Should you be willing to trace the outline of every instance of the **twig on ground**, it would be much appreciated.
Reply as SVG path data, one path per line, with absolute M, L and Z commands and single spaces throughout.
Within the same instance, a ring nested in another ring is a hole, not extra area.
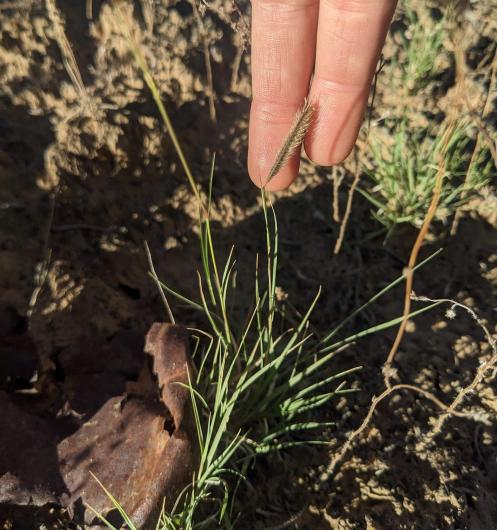
M 207 82 L 206 93 L 209 103 L 209 110 L 211 121 L 216 124 L 216 118 L 215 95 L 213 83 L 213 79 L 211 59 L 209 47 L 209 38 L 197 6 L 196 0 L 189 0 L 192 7 L 197 24 L 202 44 Z
M 230 84 L 230 88 L 231 92 L 237 92 L 238 88 L 238 78 L 241 62 L 245 49 L 241 42 L 239 42 L 237 48 L 236 54 L 233 62 L 231 79 Z
M 340 450 L 333 456 L 328 469 L 328 474 L 332 473 L 352 445 L 354 441 L 366 428 L 369 424 L 378 404 L 397 390 L 404 389 L 418 392 L 444 410 L 449 408 L 429 392 L 413 385 L 400 383 L 392 386 L 391 379 L 396 373 L 392 365 L 405 331 L 411 309 L 411 297 L 414 273 L 419 253 L 437 209 L 440 199 L 446 168 L 446 157 L 450 139 L 456 126 L 456 118 L 450 118 L 442 139 L 438 166 L 432 199 L 423 223 L 413 246 L 405 273 L 406 285 L 402 320 L 395 339 L 382 368 L 385 388 L 378 397 L 374 396 L 367 413 L 360 426 L 349 435 Z M 456 103 L 460 102 L 460 94 L 464 86 L 459 82 L 456 87 L 455 98 Z
M 54 30 L 56 41 L 60 51 L 63 63 L 67 73 L 80 97 L 82 104 L 91 108 L 92 104 L 85 86 L 75 57 L 68 39 L 66 35 L 62 18 L 54 0 L 45 0 L 48 17 L 52 24 Z
M 480 112 L 478 114 L 475 109 L 471 112 L 477 114 L 478 122 L 478 127 L 475 145 L 466 172 L 464 187 L 466 188 L 460 196 L 463 201 L 467 196 L 473 167 L 480 152 L 481 146 L 485 131 L 484 122 L 485 118 L 490 111 L 493 99 L 490 95 L 496 84 L 497 78 L 497 44 L 494 48 L 494 52 L 489 77 L 489 81 L 488 86 L 483 98 Z M 462 214 L 462 208 L 460 207 L 456 210 L 450 232 L 451 237 L 456 234 Z M 463 93 L 467 107 L 471 109 L 471 103 L 465 90 Z M 489 145 L 489 149 L 495 151 L 495 146 L 490 137 L 490 141 L 486 138 Z M 493 159 L 497 165 L 497 157 L 493 152 Z
M 378 77 L 386 64 L 383 54 L 381 54 L 374 76 L 371 91 L 371 103 L 369 104 L 368 113 L 366 132 L 366 141 L 368 139 L 371 127 L 371 123 L 374 109 L 374 103 L 376 98 Z
M 149 89 L 173 144 L 186 176 L 192 191 L 196 198 L 200 209 L 204 215 L 207 213 L 205 207 L 199 187 L 197 184 L 184 153 L 169 116 L 161 98 L 159 90 L 155 82 L 137 43 L 134 39 L 128 24 L 127 24 L 121 8 L 117 5 L 114 9 L 114 14 L 118 19 L 129 47 L 134 57 L 136 64 L 141 71 L 144 80 Z
M 153 35 L 154 24 L 155 18 L 155 9 L 153 0 L 141 0 L 142 10 L 143 16 L 145 23 L 148 35 L 151 36 Z
M 443 414 L 439 416 L 433 428 L 423 441 L 420 443 L 420 447 L 425 447 L 440 433 L 448 417 L 452 415 L 460 415 L 455 411 L 468 395 L 474 392 L 491 370 L 494 377 L 497 367 L 497 342 L 483 321 L 474 310 L 466 305 L 451 299 L 433 299 L 423 296 L 417 296 L 412 292 L 411 297 L 413 300 L 425 302 L 444 302 L 451 305 L 450 312 L 450 318 L 455 318 L 455 307 L 463 309 L 468 313 L 482 330 L 490 347 L 492 352 L 490 357 L 486 360 L 481 362 L 471 383 L 460 390 L 455 398 L 449 406 L 447 406 Z
M 355 167 L 354 178 L 348 193 L 346 208 L 344 214 L 342 222 L 340 226 L 339 235 L 334 248 L 334 254 L 337 255 L 340 251 L 345 235 L 345 234 L 352 208 L 354 194 L 360 179 L 361 173 L 361 165 L 360 160 L 361 156 L 358 150 L 356 148 L 355 155 Z
M 333 198 L 333 218 L 334 222 L 338 223 L 340 222 L 339 199 L 339 190 L 342 182 L 345 176 L 346 172 L 343 166 L 336 165 L 332 167 Z
M 87 19 L 90 20 L 94 19 L 93 18 L 93 0 L 86 0 L 85 10 Z
M 473 412 L 461 412 L 456 410 L 468 395 L 474 392 L 486 376 L 491 372 L 491 378 L 497 374 L 497 341 L 490 332 L 489 329 L 475 311 L 466 305 L 451 299 L 433 299 L 411 293 L 410 298 L 417 301 L 436 303 L 446 303 L 451 304 L 450 313 L 446 313 L 449 318 L 453 318 L 455 314 L 454 308 L 458 307 L 464 309 L 475 321 L 483 331 L 486 339 L 492 351 L 491 356 L 486 360 L 481 362 L 471 383 L 459 391 L 455 399 L 448 406 L 432 393 L 415 385 L 401 383 L 391 386 L 386 386 L 379 396 L 373 396 L 370 407 L 360 426 L 349 435 L 340 449 L 333 457 L 327 469 L 326 476 L 331 476 L 356 439 L 364 432 L 369 425 L 375 411 L 379 404 L 398 390 L 408 390 L 419 394 L 433 403 L 444 412 L 438 418 L 435 425 L 422 441 L 417 444 L 416 449 L 422 452 L 441 431 L 447 419 L 451 416 L 466 418 L 478 419 Z
M 417 386 L 409 384 L 403 384 L 401 383 L 385 388 L 379 396 L 373 396 L 372 402 L 368 411 L 360 426 L 349 435 L 339 451 L 332 458 L 326 473 L 327 477 L 331 476 L 340 462 L 351 447 L 355 439 L 359 437 L 365 430 L 368 426 L 377 407 L 382 401 L 389 397 L 398 390 L 408 390 L 419 394 L 436 405 L 440 410 L 448 411 L 451 406 L 445 404 L 432 393 Z M 458 412 L 453 410 L 450 413 L 459 417 L 470 417 L 469 413 Z
M 446 167 L 446 156 L 448 149 L 450 139 L 457 123 L 452 119 L 445 130 L 439 155 L 439 161 L 434 190 L 431 202 L 425 218 L 412 249 L 409 260 L 406 273 L 406 284 L 404 302 L 403 318 L 394 341 L 382 370 L 385 386 L 388 388 L 391 384 L 391 379 L 395 372 L 392 366 L 396 353 L 404 335 L 411 307 L 411 293 L 413 289 L 413 284 L 414 270 L 420 250 L 435 216 L 440 199 Z

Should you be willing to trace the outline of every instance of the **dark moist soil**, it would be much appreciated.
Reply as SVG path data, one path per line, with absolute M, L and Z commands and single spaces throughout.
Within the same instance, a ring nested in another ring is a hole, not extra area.
M 185 295 L 197 297 L 196 269 L 200 264 L 196 227 L 196 206 L 152 100 L 134 64 L 106 1 L 93 1 L 93 20 L 87 20 L 85 0 L 57 2 L 85 87 L 75 88 L 62 61 L 56 24 L 50 18 L 44 1 L 0 2 L 0 293 L 3 335 L 16 336 L 24 356 L 13 364 L 17 379 L 0 379 L 0 388 L 15 396 L 45 382 L 61 400 L 66 376 L 59 358 L 66 349 L 94 342 L 108 342 L 128 329 L 142 337 L 151 324 L 165 315 L 155 286 L 148 277 L 143 242 L 148 241 L 159 276 Z M 332 447 L 290 451 L 259 463 L 240 490 L 240 528 L 427 529 L 489 530 L 497 527 L 496 385 L 491 380 L 463 405 L 473 418 L 451 418 L 431 449 L 417 452 L 416 447 L 440 413 L 432 404 L 410 393 L 399 393 L 380 405 L 371 424 L 332 477 L 325 474 L 331 456 L 363 418 L 373 395 L 381 390 L 381 367 L 391 346 L 395 329 L 357 343 L 336 359 L 337 370 L 362 365 L 350 384 L 361 391 L 335 401 L 322 415 L 338 424 L 325 435 Z M 213 215 L 214 234 L 221 256 L 235 243 L 240 292 L 251 293 L 256 252 L 264 250 L 264 231 L 259 192 L 250 185 L 245 166 L 249 101 L 248 5 L 217 0 L 201 15 L 211 52 L 218 122 L 211 123 L 205 87 L 205 66 L 198 26 L 189 2 L 152 2 L 155 17 L 148 16 L 147 1 L 125 4 L 126 19 L 147 57 L 187 156 L 200 183 L 206 186 L 211 152 L 217 152 Z M 312 323 L 321 334 L 402 273 L 417 232 L 401 226 L 387 242 L 370 214 L 370 206 L 357 194 L 341 254 L 332 255 L 340 224 L 333 221 L 331 172 L 303 162 L 302 175 L 290 190 L 274 196 L 280 229 L 280 288 L 298 310 L 305 310 L 321 284 L 324 290 Z M 492 332 L 496 332 L 497 256 L 497 196 L 490 186 L 464 210 L 456 237 L 449 237 L 450 218 L 435 227 L 421 257 L 443 247 L 443 252 L 416 274 L 414 289 L 421 296 L 454 298 L 477 310 Z M 461 310 L 449 321 L 442 306 L 410 322 L 396 360 L 399 379 L 432 391 L 447 404 L 470 379 L 489 349 L 477 324 Z M 489 1 L 459 6 L 469 93 L 474 102 L 484 89 L 497 38 Z M 455 76 L 455 61 L 448 42 L 435 80 L 403 103 L 411 123 L 435 128 L 447 113 Z M 67 528 L 70 524 L 58 505 L 36 508 L 0 507 L 0 528 Z M 356 331 L 401 315 L 404 289 L 400 286 L 354 320 L 343 333 Z M 388 90 L 397 72 L 391 62 L 379 78 L 373 117 L 385 117 L 398 104 L 396 91 Z M 387 59 L 398 46 L 398 31 L 406 31 L 406 18 L 399 12 L 384 52 Z M 184 325 L 202 325 L 198 315 L 178 304 L 173 311 Z M 18 398 L 29 412 L 44 417 L 53 413 L 45 403 L 33 408 L 27 398 Z M 338 196 L 343 215 L 350 173 Z M 34 362 L 39 364 L 39 382 L 30 382 Z M 429 16 L 438 17 L 443 6 L 433 5 Z

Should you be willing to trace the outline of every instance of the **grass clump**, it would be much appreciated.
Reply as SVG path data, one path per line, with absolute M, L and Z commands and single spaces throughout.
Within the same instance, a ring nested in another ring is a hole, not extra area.
M 165 291 L 198 310 L 207 322 L 207 329 L 191 330 L 196 344 L 193 357 L 198 370 L 192 377 L 190 387 L 200 453 L 200 462 L 191 485 L 185 490 L 169 513 L 162 513 L 163 529 L 189 529 L 207 521 L 230 529 L 237 517 L 232 505 L 233 493 L 258 456 L 304 444 L 324 444 L 322 433 L 331 423 L 310 418 L 311 412 L 329 402 L 334 396 L 351 391 L 344 378 L 358 367 L 339 373 L 334 372 L 329 362 L 343 344 L 319 355 L 323 345 L 310 329 L 309 320 L 320 294 L 320 290 L 306 313 L 299 318 L 288 314 L 288 306 L 277 298 L 278 229 L 273 209 L 267 206 L 264 198 L 264 215 L 266 223 L 266 253 L 262 267 L 257 256 L 253 279 L 254 292 L 252 305 L 245 317 L 236 316 L 229 303 L 237 297 L 233 250 L 222 267 L 218 264 L 208 218 L 199 226 L 203 273 L 198 275 L 199 297 L 198 301 L 188 300 L 162 283 Z
M 371 188 L 358 190 L 373 204 L 373 216 L 390 232 L 399 224 L 406 223 L 420 227 L 428 209 L 433 193 L 440 152 L 442 145 L 443 133 L 433 137 L 427 134 L 426 130 L 410 127 L 406 120 L 399 120 L 387 136 L 383 130 L 371 136 L 371 158 L 366 171 L 370 178 Z M 459 125 L 454 130 L 449 140 L 446 155 L 446 168 L 439 206 L 437 210 L 436 219 L 444 220 L 454 213 L 459 206 L 470 199 L 493 179 L 496 173 L 488 148 L 481 146 L 473 156 L 474 145 L 470 125 Z
M 326 433 L 333 424 L 322 418 L 330 414 L 314 414 L 336 396 L 354 391 L 347 383 L 347 377 L 360 368 L 355 367 L 339 372 L 334 369 L 332 360 L 337 354 L 360 338 L 396 325 L 402 317 L 371 327 L 337 341 L 338 333 L 359 313 L 402 281 L 402 276 L 391 283 L 323 337 L 318 337 L 310 324 L 310 319 L 318 301 L 320 288 L 306 313 L 301 315 L 277 295 L 278 253 L 278 227 L 273 207 L 268 206 L 263 191 L 263 211 L 266 229 L 266 252 L 263 259 L 257 258 L 253 277 L 254 289 L 252 304 L 246 315 L 242 318 L 232 302 L 237 298 L 236 267 L 233 248 L 222 266 L 217 258 L 209 220 L 210 198 L 207 207 L 207 217 L 199 222 L 199 237 L 203 267 L 198 275 L 198 300 L 188 299 L 160 281 L 164 293 L 195 309 L 206 324 L 202 329 L 190 329 L 194 341 L 193 358 L 197 370 L 190 375 L 190 391 L 200 454 L 199 464 L 190 485 L 183 491 L 169 510 L 163 510 L 156 528 L 162 530 L 188 530 L 207 527 L 233 529 L 239 516 L 235 499 L 239 486 L 258 459 L 272 453 L 303 445 L 327 444 L 330 436 Z M 135 528 L 124 510 L 108 490 L 103 489 L 121 513 L 128 528 Z M 411 313 L 411 317 L 430 309 L 433 305 Z M 114 528 L 101 516 L 109 528 Z
M 401 45 L 394 60 L 395 65 L 400 69 L 400 85 L 410 93 L 415 93 L 427 86 L 437 71 L 437 64 L 443 51 L 443 44 L 447 34 L 447 15 L 435 21 L 429 14 L 426 8 L 420 8 L 419 12 L 413 9 L 408 2 L 404 2 L 403 10 L 405 14 L 407 29 L 401 36 Z

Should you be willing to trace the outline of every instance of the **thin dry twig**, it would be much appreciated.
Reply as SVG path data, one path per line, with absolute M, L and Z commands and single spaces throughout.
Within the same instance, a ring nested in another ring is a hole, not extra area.
M 339 200 L 339 190 L 346 173 L 345 168 L 341 166 L 336 165 L 332 167 L 333 198 L 332 210 L 333 212 L 333 221 L 337 223 L 341 222 L 340 221 Z
M 231 79 L 230 84 L 230 88 L 231 92 L 237 92 L 238 88 L 238 83 L 239 71 L 243 54 L 245 50 L 244 46 L 240 43 L 238 43 L 237 49 L 235 57 L 233 61 Z
M 332 475 L 337 466 L 351 447 L 355 439 L 359 437 L 365 430 L 368 426 L 375 411 L 379 404 L 394 393 L 400 390 L 408 390 L 419 394 L 423 397 L 432 402 L 439 408 L 445 411 L 449 411 L 450 405 L 445 404 L 432 393 L 415 385 L 407 384 L 397 384 L 386 388 L 379 396 L 373 396 L 372 402 L 368 411 L 360 426 L 349 435 L 339 451 L 334 455 L 329 464 L 326 473 L 328 477 Z M 453 410 L 450 414 L 462 417 L 469 417 L 470 413 L 464 413 Z
M 486 142 L 486 146 L 487 146 L 493 159 L 495 166 L 497 166 L 497 141 L 492 134 L 488 130 L 487 125 L 481 120 L 479 116 L 474 116 L 470 111 L 469 115 L 475 118 L 475 125 L 481 135 L 482 135 Z
M 411 293 L 410 298 L 416 301 L 435 303 L 451 303 L 451 312 L 449 318 L 454 318 L 455 314 L 454 308 L 458 307 L 464 309 L 475 321 L 482 330 L 492 351 L 491 356 L 480 364 L 476 373 L 471 383 L 459 391 L 455 399 L 448 405 L 443 402 L 432 393 L 415 385 L 402 383 L 386 386 L 379 396 L 373 396 L 370 407 L 360 426 L 349 435 L 340 449 L 332 458 L 326 472 L 327 477 L 331 476 L 340 462 L 352 446 L 353 442 L 366 430 L 378 405 L 398 390 L 407 390 L 419 394 L 442 410 L 443 412 L 438 418 L 434 427 L 417 446 L 417 450 L 421 451 L 425 449 L 441 431 L 445 423 L 450 416 L 475 419 L 475 414 L 471 412 L 461 412 L 456 410 L 466 397 L 475 391 L 490 371 L 493 377 L 497 371 L 497 342 L 485 324 L 475 311 L 466 305 L 451 299 L 433 299 Z
M 382 370 L 384 378 L 384 383 L 387 388 L 391 385 L 390 380 L 395 372 L 392 367 L 394 359 L 405 332 L 411 307 L 411 300 L 410 296 L 413 289 L 414 268 L 416 264 L 419 253 L 436 213 L 437 208 L 439 203 L 446 170 L 446 158 L 449 142 L 457 123 L 452 119 L 445 130 L 442 140 L 441 148 L 439 154 L 439 159 L 438 168 L 435 180 L 435 185 L 431 202 L 423 223 L 412 249 L 409 260 L 406 273 L 406 284 L 404 302 L 403 318 L 394 341 Z
M 497 342 L 483 321 L 474 310 L 466 305 L 451 299 L 433 299 L 423 296 L 416 296 L 413 292 L 410 297 L 414 300 L 424 302 L 443 302 L 451 305 L 450 312 L 451 310 L 450 318 L 455 318 L 455 307 L 460 308 L 467 312 L 482 330 L 492 351 L 491 356 L 486 360 L 481 362 L 471 383 L 460 390 L 455 398 L 449 406 L 447 406 L 443 414 L 439 416 L 433 428 L 420 445 L 423 447 L 429 444 L 441 431 L 448 417 L 452 415 L 461 415 L 455 411 L 466 397 L 475 391 L 490 371 L 494 375 L 497 368 Z
M 429 392 L 413 385 L 399 383 L 393 386 L 390 381 L 395 373 L 392 364 L 406 329 L 409 315 L 411 311 L 411 296 L 413 283 L 414 271 L 417 261 L 418 255 L 437 210 L 441 194 L 443 182 L 446 170 L 446 156 L 450 139 L 456 126 L 456 118 L 451 118 L 444 132 L 439 153 L 438 167 L 432 199 L 423 223 L 412 249 L 407 267 L 405 272 L 406 284 L 404 303 L 403 317 L 394 342 L 390 350 L 382 370 L 385 388 L 378 397 L 374 396 L 364 419 L 359 427 L 349 435 L 340 450 L 333 456 L 328 469 L 328 474 L 332 473 L 352 445 L 354 441 L 367 427 L 379 403 L 391 395 L 394 391 L 402 389 L 411 390 L 419 393 L 445 410 L 449 408 Z M 462 83 L 457 83 L 455 101 L 459 102 Z
M 209 46 L 209 37 L 197 6 L 196 0 L 190 0 L 198 28 L 202 44 L 207 81 L 206 93 L 209 103 L 209 110 L 211 121 L 216 124 L 215 90 L 214 90 L 212 68 Z
M 463 91 L 466 104 L 472 113 L 477 114 L 478 124 L 476 140 L 474 148 L 467 168 L 464 185 L 465 189 L 461 195 L 461 199 L 466 198 L 469 189 L 471 176 L 473 168 L 476 162 L 481 149 L 483 138 L 486 139 L 491 151 L 495 151 L 495 146 L 490 137 L 490 141 L 486 138 L 484 122 L 485 118 L 490 111 L 493 99 L 490 95 L 496 84 L 497 78 L 497 44 L 494 48 L 494 53 L 490 70 L 488 87 L 483 97 L 481 106 L 481 110 L 478 114 L 475 109 L 471 109 L 471 103 L 468 98 L 467 91 Z M 462 208 L 460 207 L 456 210 L 450 232 L 451 237 L 456 234 L 462 214 Z M 494 159 L 497 165 L 497 156 L 492 152 Z
M 206 215 L 206 210 L 199 187 L 193 175 L 178 138 L 176 134 L 168 113 L 162 101 L 159 89 L 139 48 L 138 44 L 133 37 L 129 26 L 127 23 L 121 8 L 118 6 L 114 6 L 114 14 L 119 21 L 130 50 L 134 57 L 136 64 L 141 71 L 145 83 L 148 87 L 160 114 L 180 161 L 192 191 L 197 199 L 199 208 L 203 215 Z
M 86 0 L 85 11 L 86 16 L 87 20 L 93 20 L 93 0 Z
M 142 10 L 143 16 L 148 34 L 149 36 L 153 35 L 154 24 L 155 20 L 155 9 L 153 0 L 141 0 Z
M 381 54 L 376 71 L 375 72 L 372 84 L 371 91 L 371 103 L 369 104 L 368 113 L 366 132 L 366 140 L 368 139 L 371 127 L 371 123 L 374 110 L 374 105 L 376 97 L 377 91 L 377 84 L 379 76 L 386 64 L 383 54 Z
M 229 25 L 233 31 L 233 33 L 241 43 L 242 48 L 245 50 L 250 39 L 250 24 L 248 15 L 245 8 L 241 8 L 238 4 L 236 0 L 231 0 L 230 5 L 230 9 L 227 10 L 221 7 L 219 7 L 217 3 L 206 0 L 200 0 L 201 2 L 200 11 L 202 12 L 207 9 L 214 13 L 222 20 Z
M 349 190 L 346 207 L 344 215 L 342 222 L 340 226 L 339 235 L 334 248 L 334 254 L 337 255 L 340 251 L 345 235 L 346 230 L 348 223 L 349 218 L 352 210 L 352 206 L 354 194 L 360 179 L 361 173 L 360 155 L 357 149 L 355 151 L 355 167 L 354 178 Z
M 265 185 L 267 185 L 274 177 L 287 163 L 292 156 L 301 145 L 312 123 L 313 116 L 316 108 L 307 99 L 303 106 L 297 113 L 289 132 L 278 153 L 266 179 Z
M 57 44 L 61 53 L 62 61 L 67 73 L 79 95 L 83 104 L 91 106 L 91 101 L 84 83 L 75 57 L 68 39 L 66 35 L 62 18 L 54 0 L 45 0 L 46 7 L 48 16 L 53 26 L 54 31 Z

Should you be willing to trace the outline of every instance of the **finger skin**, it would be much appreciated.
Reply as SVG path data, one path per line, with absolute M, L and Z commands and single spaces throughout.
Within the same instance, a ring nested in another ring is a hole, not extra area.
M 253 0 L 252 7 L 252 86 L 253 98 L 250 115 L 248 165 L 250 177 L 256 185 L 263 186 L 277 154 L 289 131 L 296 113 L 308 93 L 311 74 L 314 64 L 318 9 L 318 0 Z M 300 153 L 296 153 L 289 162 L 268 184 L 266 189 L 273 191 L 287 187 L 296 177 L 298 170 Z
M 305 149 L 308 156 L 316 163 L 322 165 L 331 165 L 341 162 L 350 152 L 356 140 L 367 102 L 370 86 L 381 51 L 396 4 L 396 0 L 320 0 L 315 69 L 309 98 L 316 104 L 316 114 L 312 129 L 306 138 Z

